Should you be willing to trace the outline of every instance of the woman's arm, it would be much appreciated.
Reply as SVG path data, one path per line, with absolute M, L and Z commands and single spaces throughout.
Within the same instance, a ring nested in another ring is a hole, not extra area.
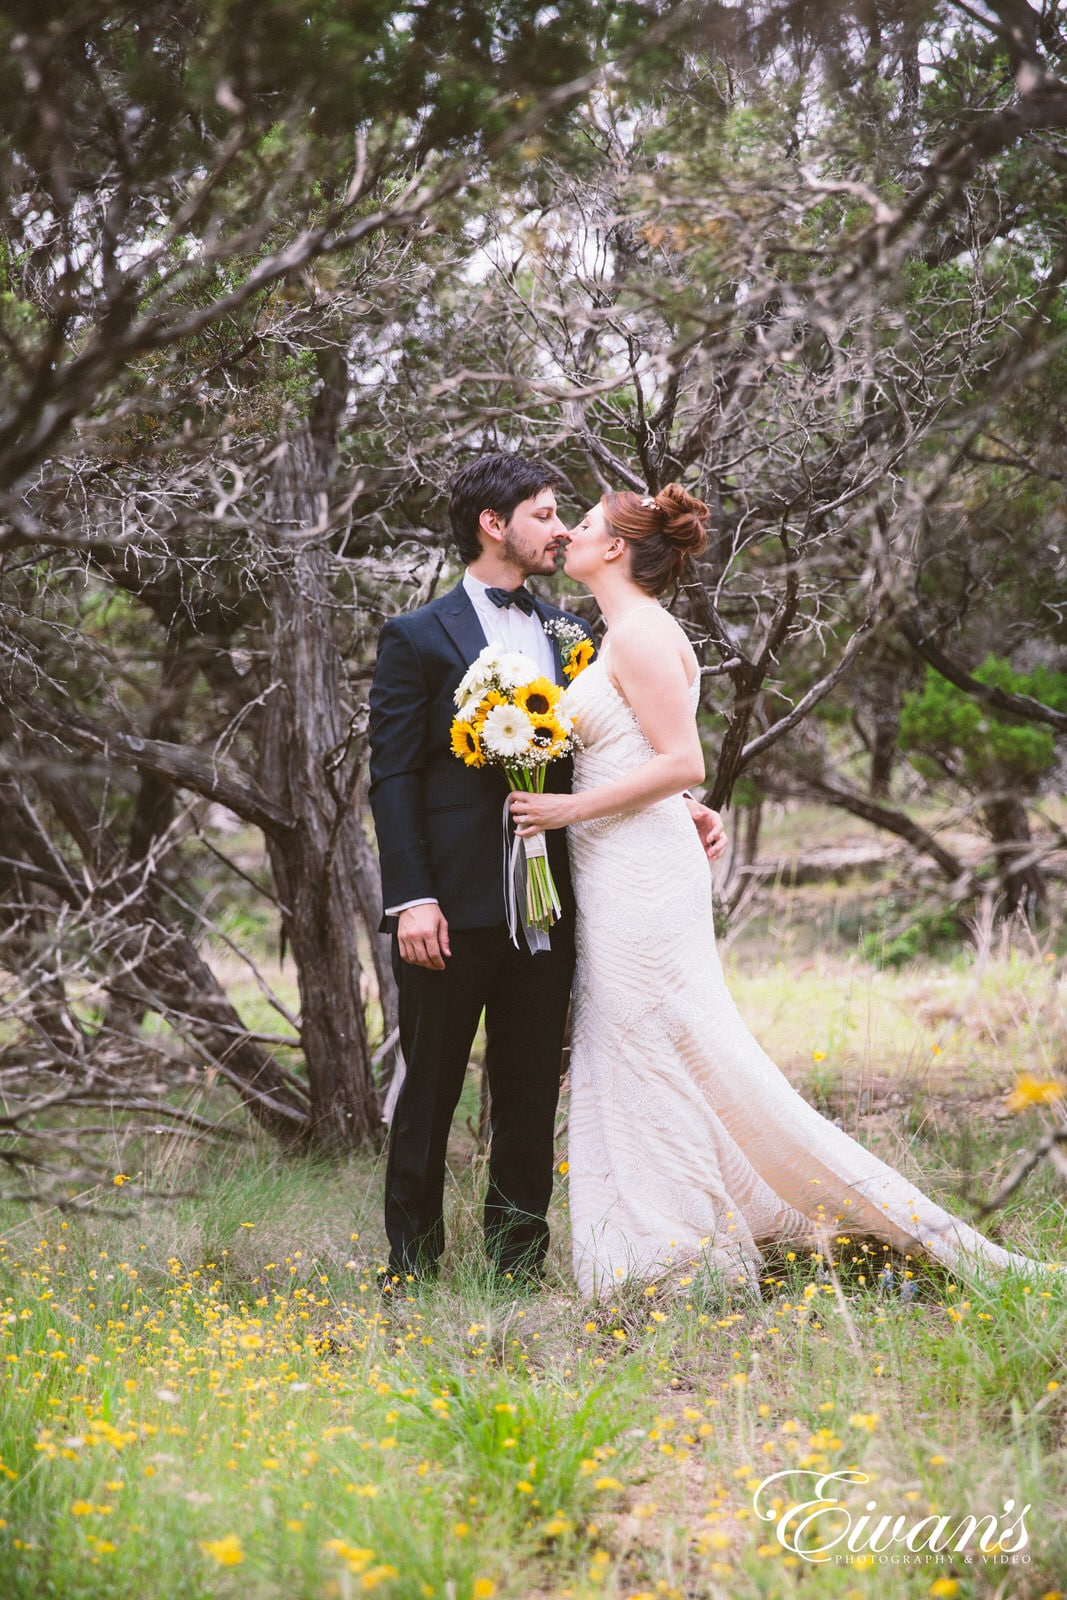
M 515 830 L 522 836 L 546 829 L 557 828 L 649 805 L 704 781 L 704 760 L 693 710 L 685 663 L 677 642 L 677 625 L 661 614 L 645 614 L 640 621 L 621 627 L 610 643 L 610 661 L 614 676 L 655 754 L 648 761 L 622 779 L 573 795 L 533 795 L 519 791 L 511 796 L 512 812 L 519 811 L 524 821 Z

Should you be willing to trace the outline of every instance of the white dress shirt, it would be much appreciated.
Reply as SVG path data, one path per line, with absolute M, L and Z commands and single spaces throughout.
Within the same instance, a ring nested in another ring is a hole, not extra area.
M 507 650 L 520 652 L 533 659 L 541 674 L 551 681 L 555 680 L 555 658 L 552 645 L 536 612 L 528 615 L 517 606 L 497 607 L 487 595 L 487 585 L 468 570 L 464 575 L 462 585 L 473 606 L 488 643 L 497 643 Z
M 527 615 L 517 606 L 499 607 L 486 595 L 487 585 L 467 570 L 462 580 L 462 585 L 473 606 L 487 643 L 495 643 L 510 651 L 518 651 L 530 657 L 535 663 L 540 673 L 551 681 L 555 681 L 555 656 L 552 644 L 536 612 Z M 421 897 L 385 909 L 385 915 L 395 915 L 416 905 L 437 903 L 435 897 Z

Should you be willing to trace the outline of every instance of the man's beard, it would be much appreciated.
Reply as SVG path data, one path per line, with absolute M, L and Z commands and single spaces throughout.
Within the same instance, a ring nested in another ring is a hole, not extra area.
M 557 567 L 557 547 L 553 545 L 538 552 L 536 548 L 508 529 L 504 534 L 501 546 L 501 553 L 506 560 L 523 572 L 526 576 L 537 575 L 545 575 L 555 572 Z

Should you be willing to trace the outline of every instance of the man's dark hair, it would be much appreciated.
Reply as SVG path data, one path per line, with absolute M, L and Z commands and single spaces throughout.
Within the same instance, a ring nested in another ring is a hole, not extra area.
M 560 481 L 559 474 L 542 459 L 511 453 L 489 453 L 475 458 L 456 473 L 450 485 L 449 514 L 454 541 L 463 561 L 468 564 L 476 560 L 482 552 L 479 519 L 482 510 L 493 510 L 506 521 L 520 502 L 533 497 L 546 488 L 555 488 Z

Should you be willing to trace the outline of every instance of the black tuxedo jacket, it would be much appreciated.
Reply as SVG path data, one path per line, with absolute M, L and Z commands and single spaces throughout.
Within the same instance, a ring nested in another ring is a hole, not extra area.
M 469 768 L 451 752 L 450 731 L 456 711 L 453 695 L 461 677 L 487 643 L 476 613 L 462 584 L 418 610 L 392 618 L 382 629 L 370 699 L 370 797 L 378 843 L 384 907 L 425 898 L 436 898 L 450 926 L 459 929 L 493 926 L 505 920 L 502 811 L 509 785 L 499 767 Z M 547 834 L 550 862 L 565 913 L 573 907 L 564 829 Z M 547 790 L 568 791 L 572 775 L 570 759 L 550 763 L 546 775 Z M 542 621 L 563 616 L 592 636 L 583 620 L 536 599 L 535 610 Z M 565 682 L 554 641 L 558 682 Z

